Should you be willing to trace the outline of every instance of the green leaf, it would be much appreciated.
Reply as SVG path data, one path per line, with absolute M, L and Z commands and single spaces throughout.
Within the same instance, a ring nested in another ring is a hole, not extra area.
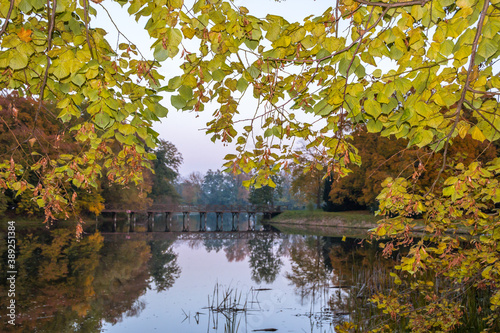
M 173 95 L 175 96 L 171 96 L 171 104 L 177 109 L 181 109 L 185 107 L 187 105 L 187 101 L 180 96 L 178 95 Z
M 477 52 L 477 54 L 481 55 L 484 59 L 488 59 L 495 54 L 498 50 L 498 44 L 493 41 L 492 39 L 484 38 L 483 38 L 479 44 Z
M 163 48 L 163 45 L 160 43 L 155 46 L 155 49 L 153 55 L 156 60 L 162 62 L 160 61 L 164 61 L 168 58 L 169 54 L 168 50 Z
M 212 76 L 215 81 L 219 82 L 223 81 L 226 75 L 223 70 L 219 69 L 215 70 L 217 71 L 212 72 Z
M 9 58 L 10 57 L 9 63 L 9 67 L 14 70 L 17 70 L 22 69 L 27 67 L 29 59 L 26 55 L 21 53 L 16 50 L 10 50 Z
M 366 100 L 364 104 L 364 108 L 365 112 L 371 116 L 375 119 L 377 119 L 380 115 L 382 112 L 381 106 L 380 105 L 377 101 L 369 99 L 367 100 Z
M 100 112 L 96 114 L 94 118 L 94 123 L 99 127 L 103 129 L 107 128 L 111 121 L 111 119 L 109 115 L 105 112 Z
M 369 120 L 366 124 L 368 132 L 373 133 L 377 133 L 381 131 L 383 127 L 383 123 L 377 120 Z
M 253 65 L 251 65 L 247 70 L 251 77 L 254 79 L 258 78 L 261 72 L 260 70 Z
M 248 86 L 248 82 L 242 77 L 237 82 L 236 89 L 242 93 L 245 91 Z
M 289 36 L 282 36 L 271 45 L 275 48 L 280 47 L 287 47 L 290 45 L 291 41 L 291 37 Z
M 166 117 L 168 113 L 168 109 L 160 104 L 161 103 L 156 103 L 154 107 L 154 112 L 157 117 L 161 118 Z
M 85 83 L 86 79 L 85 75 L 81 74 L 77 74 L 72 78 L 72 82 L 76 85 L 80 87 Z
M 193 96 L 193 91 L 191 87 L 184 85 L 179 88 L 179 93 L 186 101 L 191 99 Z

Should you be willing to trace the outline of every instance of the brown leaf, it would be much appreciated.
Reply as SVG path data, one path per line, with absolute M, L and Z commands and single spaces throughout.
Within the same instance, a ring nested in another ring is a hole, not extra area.
M 21 40 L 27 43 L 31 41 L 32 40 L 30 36 L 31 36 L 32 32 L 30 29 L 26 30 L 23 28 L 21 28 L 21 29 L 17 34 Z

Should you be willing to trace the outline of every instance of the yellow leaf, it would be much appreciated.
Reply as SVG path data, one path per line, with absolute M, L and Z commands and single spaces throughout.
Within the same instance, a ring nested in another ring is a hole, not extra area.
M 473 139 L 483 142 L 486 138 L 480 129 L 476 126 L 474 126 L 470 131 L 470 133 Z
M 17 34 L 21 40 L 27 43 L 31 41 L 32 40 L 30 36 L 31 36 L 32 32 L 30 29 L 26 30 L 23 28 L 21 28 L 21 29 Z
M 470 128 L 470 125 L 464 121 L 460 121 L 457 126 L 458 128 L 458 132 L 459 134 L 462 139 L 466 136 Z

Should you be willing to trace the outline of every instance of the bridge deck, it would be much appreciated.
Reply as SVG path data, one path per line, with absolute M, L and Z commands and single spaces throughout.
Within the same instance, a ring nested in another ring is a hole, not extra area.
M 195 206 L 189 205 L 154 205 L 148 208 L 141 208 L 135 209 L 119 207 L 114 207 L 111 205 L 105 208 L 102 212 L 107 213 L 137 213 L 141 214 L 154 213 L 224 213 L 258 213 L 277 214 L 283 212 L 287 208 L 282 206 L 255 206 L 251 205 L 247 206 L 235 206 L 213 205 L 199 205 Z

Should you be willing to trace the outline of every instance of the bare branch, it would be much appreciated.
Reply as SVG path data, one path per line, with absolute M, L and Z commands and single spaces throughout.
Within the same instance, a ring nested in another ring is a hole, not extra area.
M 390 3 L 378 2 L 374 2 L 362 0 L 353 0 L 356 2 L 366 5 L 371 6 L 375 6 L 387 8 L 396 8 L 401 7 L 418 5 L 423 6 L 428 2 L 431 0 L 418 0 L 410 1 L 398 2 Z
M 90 42 L 89 24 L 88 9 L 88 0 L 83 0 L 84 16 L 85 27 L 86 33 L 86 40 L 89 51 L 91 55 L 92 59 L 94 59 L 94 55 L 92 51 L 92 48 Z
M 14 4 L 15 0 L 10 0 L 10 4 L 8 12 L 6 17 L 5 20 L 4 24 L 0 32 L 0 37 L 4 34 L 7 28 L 9 20 L 13 10 L 14 6 Z
M 43 103 L 45 88 L 47 84 L 48 74 L 49 69 L 51 65 L 51 60 L 48 53 L 51 49 L 52 45 L 52 35 L 54 30 L 55 22 L 56 9 L 57 5 L 57 0 L 53 0 L 52 7 L 52 11 L 51 13 L 50 0 L 47 0 L 47 16 L 49 27 L 48 26 L 47 43 L 47 48 L 46 52 L 47 52 L 46 58 L 47 62 L 45 72 L 40 90 L 39 103 L 34 119 L 34 123 L 33 127 L 32 136 L 34 133 L 34 129 L 36 126 L 37 120 Z
M 474 93 L 478 94 L 489 95 L 500 95 L 500 92 L 484 91 L 482 91 L 476 90 L 470 87 L 467 87 L 467 90 Z

